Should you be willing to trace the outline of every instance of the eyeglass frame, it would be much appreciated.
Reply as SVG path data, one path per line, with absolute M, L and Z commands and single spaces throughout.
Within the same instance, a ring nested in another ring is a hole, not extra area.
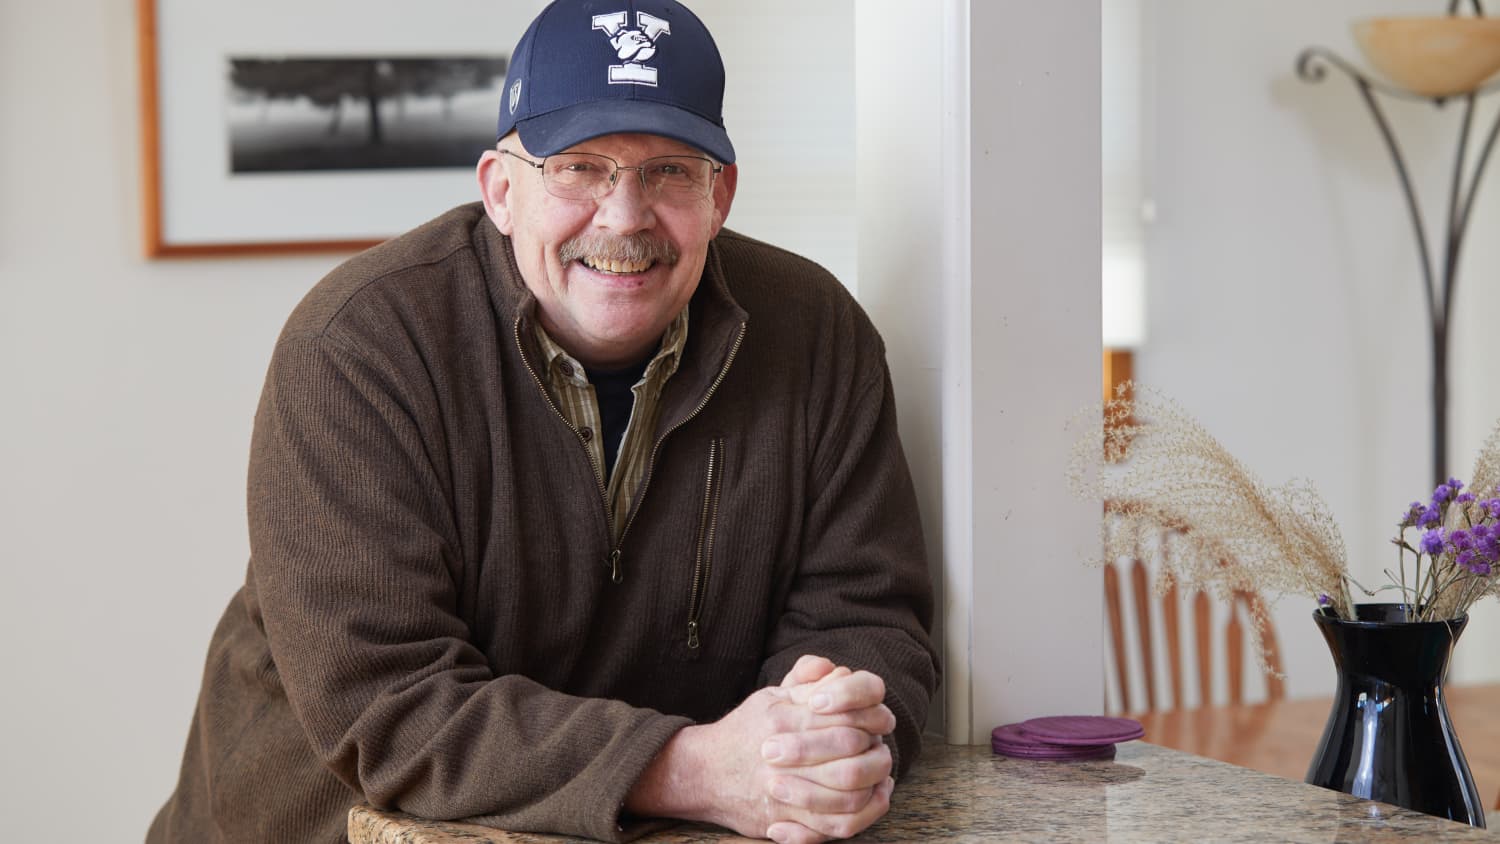
M 539 161 L 534 161 L 501 146 L 497 153 L 510 156 L 536 169 L 542 177 L 544 187 L 551 196 L 571 201 L 597 201 L 610 195 L 618 187 L 620 170 L 635 170 L 643 192 L 654 200 L 663 196 L 659 187 L 653 191 L 646 181 L 646 164 L 657 159 L 686 158 L 709 162 L 711 169 L 706 192 L 696 198 L 703 199 L 712 196 L 713 186 L 717 178 L 725 169 L 724 165 L 705 156 L 689 155 L 674 155 L 652 156 L 636 166 L 621 165 L 616 159 L 600 153 L 578 152 L 564 152 L 555 155 L 588 155 L 609 161 L 613 166 L 608 181 L 609 189 L 596 196 L 584 197 L 561 196 L 550 189 L 545 168 L 546 161 L 554 156 L 545 156 Z

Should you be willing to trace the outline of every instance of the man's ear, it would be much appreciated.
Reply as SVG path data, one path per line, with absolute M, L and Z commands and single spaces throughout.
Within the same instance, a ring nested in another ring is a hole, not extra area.
M 716 177 L 712 195 L 715 213 L 711 236 L 716 236 L 723 226 L 732 205 L 737 183 L 737 164 L 728 164 Z
M 500 232 L 508 236 L 513 233 L 513 216 L 509 204 L 511 186 L 507 169 L 497 149 L 492 149 L 483 153 L 477 165 L 476 172 L 486 213 Z

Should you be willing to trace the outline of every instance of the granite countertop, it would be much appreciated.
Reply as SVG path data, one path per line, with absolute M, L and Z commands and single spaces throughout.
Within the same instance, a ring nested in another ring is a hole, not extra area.
M 1493 840 L 1491 834 L 1465 825 L 1140 742 L 1122 744 L 1114 761 L 1072 762 L 1028 761 L 995 756 L 987 746 L 949 746 L 930 738 L 918 762 L 896 790 L 889 815 L 852 841 L 1052 842 L 1283 841 L 1288 842 Z M 502 832 L 484 827 L 420 819 L 361 806 L 350 810 L 350 844 L 533 844 L 582 840 L 546 835 Z M 675 844 L 748 840 L 716 828 L 684 823 L 640 840 Z

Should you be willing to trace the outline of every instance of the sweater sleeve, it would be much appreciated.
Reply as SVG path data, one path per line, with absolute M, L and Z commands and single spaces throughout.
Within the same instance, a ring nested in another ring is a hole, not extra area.
M 906 770 L 919 754 L 921 733 L 940 674 L 939 659 L 930 639 L 933 599 L 914 490 L 898 436 L 891 385 L 881 352 L 869 352 L 860 377 L 837 377 L 822 412 L 825 419 L 813 451 L 812 478 L 800 561 L 792 578 L 784 609 L 774 626 L 760 680 L 777 684 L 802 654 L 816 654 L 852 668 L 872 671 L 886 682 L 886 703 L 896 716 L 898 726 L 890 741 L 898 775 Z
M 651 760 L 686 720 L 612 700 L 579 698 L 550 690 L 523 676 L 494 676 L 458 611 L 462 567 L 452 509 L 420 386 L 399 382 L 382 368 L 323 337 L 285 337 L 275 352 L 256 420 L 249 486 L 252 588 L 280 681 L 316 755 L 371 804 L 438 819 L 463 819 L 513 830 L 554 832 L 618 841 L 645 830 L 620 827 L 624 796 Z

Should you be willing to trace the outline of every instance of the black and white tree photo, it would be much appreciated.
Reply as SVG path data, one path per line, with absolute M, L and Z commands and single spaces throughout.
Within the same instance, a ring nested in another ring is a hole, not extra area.
M 507 65 L 506 56 L 481 57 L 231 58 L 229 64 L 228 132 L 230 143 L 230 171 L 235 174 L 266 172 L 405 168 L 472 167 L 483 150 L 494 145 L 495 126 Z

